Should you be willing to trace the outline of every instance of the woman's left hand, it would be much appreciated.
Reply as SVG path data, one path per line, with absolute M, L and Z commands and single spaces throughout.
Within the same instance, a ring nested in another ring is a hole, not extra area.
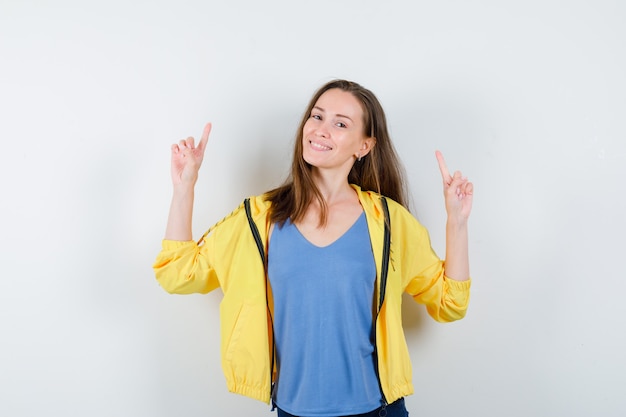
M 435 153 L 443 179 L 443 184 L 446 210 L 449 218 L 461 222 L 466 222 L 471 212 L 473 196 L 473 184 L 463 177 L 460 171 L 455 171 L 453 175 L 450 175 L 443 156 L 439 150 Z

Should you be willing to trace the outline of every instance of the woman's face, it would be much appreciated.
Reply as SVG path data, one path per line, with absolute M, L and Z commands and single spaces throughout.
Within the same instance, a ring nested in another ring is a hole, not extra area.
M 338 89 L 330 89 L 322 94 L 315 104 L 303 129 L 303 157 L 306 162 L 319 169 L 330 169 L 339 170 L 347 175 L 358 156 L 365 156 L 370 150 L 374 140 L 364 134 L 363 110 L 361 104 L 351 93 Z

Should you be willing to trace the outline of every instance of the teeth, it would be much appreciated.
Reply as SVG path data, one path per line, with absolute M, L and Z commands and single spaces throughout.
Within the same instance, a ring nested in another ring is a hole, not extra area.
M 310 142 L 312 146 L 313 147 L 320 150 L 330 150 L 331 148 L 329 147 L 316 142 L 312 142 L 312 141 Z

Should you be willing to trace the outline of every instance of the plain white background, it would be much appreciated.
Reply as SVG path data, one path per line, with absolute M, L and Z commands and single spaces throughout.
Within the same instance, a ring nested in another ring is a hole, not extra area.
M 169 145 L 189 135 L 199 136 L 206 121 L 215 123 L 197 190 L 194 230 L 196 237 L 247 197 L 280 184 L 288 171 L 295 128 L 312 92 L 334 77 L 352 79 L 375 91 L 386 109 L 395 143 L 408 171 L 414 212 L 430 231 L 434 249 L 443 257 L 445 213 L 434 149 L 442 149 L 451 169 L 460 169 L 476 184 L 470 236 L 473 285 L 471 308 L 463 321 L 444 325 L 430 321 L 422 307 L 406 300 L 403 314 L 413 360 L 416 393 L 406 400 L 412 416 L 623 416 L 626 412 L 626 365 L 624 241 L 626 135 L 626 3 L 618 0 L 321 1 L 30 1 L 0 1 L 0 155 L 2 248 L 0 252 L 0 414 L 4 416 L 273 416 L 265 404 L 227 393 L 220 366 L 218 318 L 219 290 L 206 296 L 169 296 L 155 282 L 151 267 L 161 244 L 170 196 Z

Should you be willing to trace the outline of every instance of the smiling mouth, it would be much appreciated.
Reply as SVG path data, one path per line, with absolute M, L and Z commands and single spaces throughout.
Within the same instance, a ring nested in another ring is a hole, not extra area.
M 332 148 L 328 146 L 309 140 L 309 142 L 312 148 L 323 151 L 331 150 Z

